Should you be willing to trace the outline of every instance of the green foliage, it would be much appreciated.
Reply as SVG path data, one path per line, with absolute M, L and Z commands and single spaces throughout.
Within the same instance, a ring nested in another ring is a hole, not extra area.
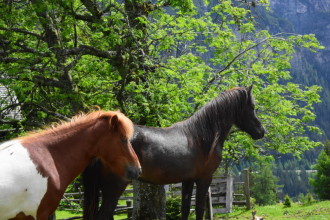
M 307 193 L 306 198 L 306 204 L 310 204 L 315 201 L 311 193 Z
M 256 199 L 252 197 L 250 197 L 250 204 L 253 209 L 256 205 Z
M 318 157 L 317 162 L 314 167 L 317 171 L 317 172 L 314 177 L 310 179 L 310 182 L 313 187 L 314 192 L 317 194 L 320 199 L 325 200 L 325 199 L 329 200 L 330 198 L 330 141 L 326 141 L 321 152 Z
M 82 0 L 59 1 L 37 0 L 28 2 L 19 1 L 1 1 L 0 6 L 0 60 L 0 84 L 5 85 L 16 94 L 18 101 L 0 105 L 1 129 L 8 129 L 17 132 L 29 130 L 60 119 L 65 120 L 80 111 L 87 111 L 96 104 L 103 109 L 119 109 L 130 117 L 135 123 L 153 126 L 169 126 L 190 116 L 208 101 L 214 98 L 222 91 L 237 86 L 247 86 L 253 84 L 258 114 L 268 133 L 264 139 L 256 142 L 243 132 L 232 132 L 225 146 L 224 159 L 228 161 L 239 160 L 246 157 L 269 161 L 271 156 L 265 156 L 269 150 L 275 150 L 281 153 L 291 153 L 298 155 L 321 144 L 310 139 L 306 133 L 321 131 L 311 123 L 315 120 L 314 105 L 320 101 L 320 87 L 299 85 L 291 82 L 290 63 L 296 49 L 306 48 L 314 52 L 322 48 L 313 35 L 269 34 L 268 30 L 258 30 L 254 18 L 254 14 L 249 1 L 220 0 L 215 3 L 207 0 L 203 1 L 206 7 L 196 7 L 193 0 L 120 1 Z M 270 177 L 266 197 L 256 190 L 257 203 L 276 200 L 275 194 L 270 193 L 275 186 L 271 173 L 265 169 L 264 173 Z M 22 115 L 22 120 L 2 120 L 6 109 L 12 109 L 19 105 Z M 262 0 L 256 3 L 267 7 L 270 1 Z M 210 8 L 206 12 L 200 8 Z M 256 175 L 256 179 L 263 177 Z
M 315 201 L 312 194 L 310 193 L 305 194 L 307 195 L 301 194 L 299 194 L 298 199 L 299 202 L 304 205 L 309 205 L 313 203 L 314 201 L 315 203 Z
M 261 205 L 271 205 L 276 203 L 277 199 L 277 194 L 276 192 L 278 187 L 275 183 L 279 180 L 272 173 L 270 165 L 266 164 L 262 164 L 256 173 L 252 173 L 251 193 L 252 197 L 256 199 L 256 204 Z
M 166 219 L 169 220 L 176 220 L 181 218 L 181 197 L 179 196 L 170 196 L 166 198 Z
M 318 157 L 320 150 L 320 146 L 318 148 L 304 152 L 299 158 L 292 156 L 291 154 L 277 155 L 277 157 L 274 161 L 274 166 L 272 166 L 272 172 L 278 179 L 277 184 L 281 186 L 278 190 L 278 199 L 283 199 L 286 193 L 292 198 L 295 199 L 301 194 L 305 195 L 312 191 L 312 187 L 309 183 L 309 178 L 313 176 L 312 169 L 312 165 L 316 163 L 317 155 Z M 247 160 L 243 160 L 238 164 L 232 166 L 231 174 L 235 176 L 239 176 L 242 170 L 248 167 L 255 167 L 256 161 Z M 258 166 L 252 169 L 258 171 Z
M 287 208 L 292 206 L 292 202 L 290 197 L 287 195 L 285 195 L 283 203 L 283 207 L 286 208 Z
M 306 151 L 300 158 L 296 158 L 291 155 L 283 155 L 276 161 L 276 165 L 273 169 L 274 173 L 279 179 L 278 185 L 279 184 L 283 186 L 281 194 L 280 193 L 279 198 L 283 198 L 286 193 L 293 199 L 300 194 L 306 194 L 313 189 L 309 183 L 309 179 L 313 174 L 309 171 L 312 170 L 312 166 L 316 161 L 318 153 L 318 149 L 312 149 L 314 150 Z
M 46 1 L 34 1 L 29 4 L 20 1 L 0 3 L 0 13 L 4 15 L 0 18 L 1 54 L 0 70 L 1 74 L 0 83 L 7 86 L 16 93 L 24 120 L 19 122 L 26 131 L 58 119 L 66 119 L 79 111 L 87 111 L 92 106 L 97 105 L 104 109 L 119 109 L 130 117 L 135 123 L 153 126 L 169 126 L 188 117 L 208 101 L 214 98 L 222 91 L 239 85 L 244 86 L 253 84 L 258 113 L 268 132 L 264 140 L 256 142 L 242 132 L 233 132 L 226 143 L 224 155 L 225 159 L 238 160 L 244 157 L 260 158 L 264 151 L 271 150 L 299 155 L 304 151 L 318 146 L 319 142 L 311 140 L 306 133 L 321 131 L 310 123 L 315 119 L 314 104 L 320 101 L 319 92 L 321 88 L 317 86 L 308 87 L 290 82 L 290 62 L 297 47 L 309 49 L 315 51 L 322 48 L 313 35 L 295 35 L 281 34 L 271 35 L 265 30 L 258 30 L 248 3 L 223 0 L 216 4 L 210 4 L 210 10 L 206 12 L 201 10 L 190 0 L 180 1 L 176 0 L 166 1 L 161 0 L 150 2 L 146 0 L 117 2 L 71 0 L 73 1 Z M 269 1 L 259 1 L 259 5 L 267 5 Z M 0 111 L 12 105 L 12 103 L 1 107 Z

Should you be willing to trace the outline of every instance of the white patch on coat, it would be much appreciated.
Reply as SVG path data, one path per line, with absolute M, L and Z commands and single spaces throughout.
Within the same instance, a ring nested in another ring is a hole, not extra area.
M 23 147 L 19 140 L 12 140 L 4 143 L 0 145 L 0 220 L 6 220 L 15 217 L 18 213 L 23 212 L 26 216 L 30 215 L 36 219 L 37 210 L 47 190 L 47 178 L 43 177 L 38 171 L 36 166 L 31 159 L 29 153 L 25 147 Z

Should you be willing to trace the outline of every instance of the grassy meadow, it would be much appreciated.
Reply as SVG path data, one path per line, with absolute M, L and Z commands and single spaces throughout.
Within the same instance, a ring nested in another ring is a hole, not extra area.
M 82 216 L 82 213 L 80 212 L 72 212 L 60 210 L 57 210 L 56 213 L 56 218 L 57 220 L 69 218 L 73 217 Z M 123 214 L 121 215 L 117 215 L 115 216 L 115 220 L 126 219 L 127 214 Z
M 292 207 L 287 208 L 283 208 L 283 204 L 276 204 L 278 205 L 255 207 L 253 210 L 255 210 L 258 217 L 263 217 L 267 220 L 283 220 L 281 219 L 288 220 L 330 220 L 330 201 L 324 201 L 320 202 L 315 202 L 311 204 L 307 205 L 303 205 L 296 203 L 292 203 Z M 215 218 L 216 220 L 221 219 L 237 219 L 241 220 L 248 219 L 252 219 L 252 210 L 247 210 L 242 208 L 235 208 L 232 213 L 226 214 L 216 214 Z
M 301 205 L 297 203 L 292 203 L 292 207 L 287 208 L 283 208 L 282 204 L 267 206 L 255 207 L 256 213 L 257 211 L 257 216 L 262 217 L 266 220 L 320 220 L 330 220 L 330 201 L 324 201 L 320 202 L 315 202 L 309 205 Z M 246 220 L 252 218 L 252 210 L 247 210 L 243 208 L 234 208 L 233 212 L 228 214 L 215 214 L 214 220 L 229 219 Z M 80 213 L 73 213 L 66 211 L 57 211 L 56 214 L 57 219 L 63 219 L 83 215 Z M 127 215 L 121 215 L 119 216 L 115 216 L 115 219 L 125 219 Z

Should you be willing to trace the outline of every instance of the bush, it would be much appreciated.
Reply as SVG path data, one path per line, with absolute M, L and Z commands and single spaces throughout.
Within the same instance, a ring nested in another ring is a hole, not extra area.
M 169 196 L 166 200 L 166 220 L 174 220 L 181 219 L 181 197 L 179 196 Z
M 284 209 L 285 208 L 291 207 L 291 202 L 292 204 L 291 198 L 287 195 L 285 195 L 283 205 L 284 205 Z
M 250 202 L 251 208 L 254 208 L 256 204 L 256 199 L 252 197 L 250 197 Z
M 308 204 L 310 204 L 314 202 L 315 201 L 311 193 L 307 193 L 306 197 L 307 203 Z
M 298 200 L 299 202 L 304 205 L 309 205 L 313 203 L 315 201 L 311 193 L 308 193 L 305 195 L 301 193 L 300 195 L 299 193 Z

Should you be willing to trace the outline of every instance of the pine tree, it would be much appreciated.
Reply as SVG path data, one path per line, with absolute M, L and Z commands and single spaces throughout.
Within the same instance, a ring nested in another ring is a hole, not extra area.
M 317 172 L 313 179 L 310 179 L 310 182 L 313 187 L 314 192 L 318 195 L 320 199 L 325 200 L 330 199 L 330 141 L 326 141 L 324 145 L 323 149 L 319 155 L 317 160 L 317 164 L 313 167 L 317 170 Z
M 285 195 L 283 205 L 284 205 L 284 209 L 285 208 L 291 207 L 291 198 L 287 195 Z
M 275 204 L 277 199 L 277 195 L 276 191 L 277 187 L 276 182 L 278 181 L 277 177 L 274 176 L 271 170 L 271 165 L 267 164 L 268 165 L 264 165 L 260 166 L 260 170 L 257 172 L 252 174 L 253 182 L 253 186 L 252 184 L 251 191 L 252 197 L 256 199 L 256 203 L 260 205 L 268 205 Z

